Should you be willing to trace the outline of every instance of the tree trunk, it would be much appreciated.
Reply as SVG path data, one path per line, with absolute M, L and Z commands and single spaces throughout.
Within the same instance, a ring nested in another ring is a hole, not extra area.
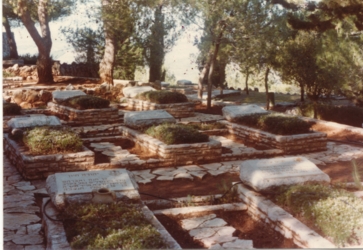
M 164 50 L 164 36 L 165 32 L 164 21 L 164 17 L 162 13 L 162 6 L 157 6 L 154 13 L 154 24 L 152 28 L 152 33 L 150 51 L 149 68 L 150 66 L 149 78 L 149 82 L 154 82 L 162 79 L 162 67 L 164 60 L 165 55 Z
M 213 54 L 211 55 L 211 59 L 210 66 L 208 74 L 208 80 L 207 97 L 207 110 L 210 110 L 211 106 L 211 101 L 212 91 L 213 81 L 212 83 L 214 69 L 216 60 L 220 45 L 218 41 L 217 43 L 216 41 Z
M 19 15 L 24 25 L 37 46 L 39 52 L 37 64 L 38 79 L 38 83 L 54 83 L 52 72 L 52 61 L 50 55 L 52 44 L 51 36 L 49 27 L 49 23 L 47 11 L 47 0 L 39 0 L 38 5 L 38 16 L 41 34 L 39 34 L 37 28 L 36 30 L 35 24 L 31 18 L 30 13 L 25 2 L 23 1 L 18 1 L 18 5 Z
M 249 91 L 248 80 L 249 76 L 249 72 L 247 69 L 246 77 L 245 86 L 246 90 L 246 94 L 249 95 Z
M 7 17 L 5 16 L 3 16 L 3 25 L 5 29 L 7 38 L 7 42 L 9 46 L 9 57 L 12 59 L 18 59 L 18 55 L 17 48 L 16 44 L 15 39 L 12 34 L 10 25 Z
M 304 85 L 302 84 L 300 84 L 300 98 L 301 102 L 304 102 L 305 98 L 304 97 L 305 93 L 304 89 Z
M 105 51 L 99 67 L 100 83 L 106 83 L 110 85 L 113 85 L 113 72 L 115 60 L 115 46 L 116 48 L 115 42 L 114 35 L 110 26 L 112 26 L 112 22 L 108 21 L 105 17 L 104 23 L 105 45 Z M 107 12 L 108 7 L 110 3 L 109 0 L 102 0 L 102 10 L 103 12 Z
M 210 60 L 208 57 L 208 60 L 199 76 L 198 81 L 198 98 L 201 99 L 202 99 L 203 93 L 203 82 L 206 75 L 209 70 L 210 66 Z
M 266 100 L 266 110 L 269 110 L 270 106 L 269 108 L 269 102 L 268 87 L 268 77 L 270 70 L 270 68 L 268 67 L 266 68 L 265 77 L 265 84 Z

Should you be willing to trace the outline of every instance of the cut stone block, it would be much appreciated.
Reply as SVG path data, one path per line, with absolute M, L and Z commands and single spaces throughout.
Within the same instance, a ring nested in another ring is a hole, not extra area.
M 139 197 L 137 190 L 138 186 L 134 179 L 129 177 L 133 174 L 125 169 L 117 169 L 113 170 L 94 171 L 80 172 L 57 173 L 48 177 L 46 181 L 46 189 L 51 198 L 54 205 L 60 209 L 64 208 L 66 201 L 70 202 L 72 195 L 76 195 L 79 201 L 81 200 L 86 201 L 92 198 L 92 192 L 97 189 L 104 188 L 114 191 L 117 197 L 128 196 L 126 197 L 134 199 Z
M 123 91 L 124 97 L 130 98 L 134 98 L 139 94 L 149 91 L 156 91 L 156 89 L 150 86 L 135 86 L 133 87 L 129 87 L 123 88 Z
M 234 121 L 237 118 L 253 114 L 266 114 L 270 113 L 259 106 L 254 104 L 250 104 L 251 105 L 249 105 L 227 106 L 222 109 L 223 116 L 226 120 L 230 121 Z
M 164 123 L 176 123 L 176 121 L 174 117 L 164 110 L 155 110 L 151 111 L 138 111 L 125 113 L 124 120 L 125 125 L 135 129 L 154 125 L 158 125 Z
M 238 239 L 232 242 L 228 242 L 223 244 L 223 248 L 230 249 L 253 249 L 253 241 L 251 240 L 242 240 Z
M 21 117 L 17 117 L 10 119 L 7 123 L 8 127 L 12 129 L 19 128 L 28 128 L 38 126 L 58 126 L 62 125 L 59 119 L 55 116 L 50 116 L 38 115 L 40 116 Z
M 182 220 L 181 223 L 182 228 L 186 230 L 191 230 L 199 227 L 199 225 L 200 225 L 206 221 L 216 218 L 216 215 L 214 214 L 209 214 L 209 215 L 187 219 Z
M 53 102 L 60 103 L 64 102 L 67 99 L 73 97 L 86 95 L 83 91 L 79 90 L 66 90 L 64 91 L 58 90 L 52 92 L 53 98 Z
M 184 80 L 179 80 L 177 81 L 177 85 L 192 85 L 193 84 L 190 80 L 186 80 L 182 79 Z
M 283 158 L 277 158 L 258 160 L 248 160 L 241 163 L 240 170 L 240 178 L 242 182 L 251 187 L 257 191 L 264 191 L 277 186 L 301 184 L 307 182 L 330 182 L 330 177 L 319 169 L 316 165 L 304 157 L 289 157 Z

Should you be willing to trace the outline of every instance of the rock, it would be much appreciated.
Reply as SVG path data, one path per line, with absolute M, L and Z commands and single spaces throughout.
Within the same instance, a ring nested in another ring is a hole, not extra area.
M 33 90 L 28 90 L 24 93 L 25 95 L 25 102 L 27 102 L 31 104 L 38 101 L 39 100 L 39 96 L 37 92 Z
M 12 97 L 11 102 L 13 103 L 17 103 L 19 105 L 22 101 L 23 103 L 24 98 L 23 100 L 23 90 L 21 89 L 16 89 L 18 90 L 14 90 L 12 94 Z
M 74 90 L 75 88 L 71 85 L 73 84 L 69 84 L 66 88 L 66 90 Z
M 126 113 L 124 117 L 124 122 L 126 126 L 137 129 L 149 126 L 162 124 L 163 123 L 176 123 L 176 121 L 174 117 L 164 110 L 153 110 L 149 111 L 135 111 Z
M 18 105 L 23 109 L 31 109 L 32 107 L 32 105 L 30 103 L 26 102 L 22 102 Z
M 77 96 L 81 96 L 86 95 L 83 91 L 77 90 L 67 90 L 63 91 L 57 90 L 52 92 L 53 100 L 53 101 L 57 103 L 61 103 L 67 99 L 73 97 Z
M 225 119 L 229 121 L 233 121 L 237 118 L 253 114 L 266 114 L 270 113 L 259 106 L 254 104 L 250 104 L 248 105 L 228 106 L 224 107 L 222 110 L 223 115 Z
M 155 91 L 156 89 L 150 86 L 144 86 L 138 87 L 140 86 L 137 86 L 133 87 L 127 87 L 122 90 L 124 96 L 128 98 L 134 98 L 139 94 L 149 91 Z
M 177 81 L 177 85 L 192 85 L 193 84 L 190 80 L 186 80 L 182 79 L 184 80 L 179 80 Z

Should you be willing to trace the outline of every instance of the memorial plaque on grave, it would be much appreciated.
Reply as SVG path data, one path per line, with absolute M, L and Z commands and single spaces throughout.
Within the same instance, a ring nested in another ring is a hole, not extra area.
M 222 112 L 225 119 L 232 122 L 237 118 L 253 114 L 268 114 L 269 112 L 265 110 L 261 107 L 257 105 L 253 104 L 250 104 L 248 105 L 247 105 L 227 106 L 222 109 Z
M 240 170 L 240 178 L 243 183 L 251 187 L 257 191 L 264 191 L 277 186 L 301 184 L 307 182 L 330 182 L 329 176 L 320 170 L 314 163 L 303 157 L 287 157 L 285 158 L 282 157 L 278 158 L 257 160 L 248 160 L 241 163 Z
M 166 111 L 164 110 L 152 110 L 148 111 L 134 111 L 125 113 L 124 118 L 124 122 L 126 126 L 137 129 L 140 128 L 148 126 L 157 125 L 164 123 L 176 123 L 176 122 L 175 118 Z
M 16 117 L 9 120 L 7 124 L 8 124 L 8 127 L 13 129 L 16 128 L 28 128 L 38 126 L 58 126 L 62 125 L 59 119 L 55 116 L 50 116 L 39 115 L 35 116 L 21 117 Z
M 86 95 L 83 91 L 79 90 L 57 90 L 52 92 L 53 100 L 53 102 L 60 103 L 61 103 L 67 99 L 73 97 Z
M 92 192 L 105 187 L 111 191 L 115 192 L 116 200 L 129 199 L 140 199 L 137 182 L 131 178 L 133 174 L 125 169 L 115 169 L 113 170 L 90 171 L 59 173 L 49 176 L 46 181 L 46 187 L 47 191 L 50 196 L 53 203 L 57 208 L 62 209 L 68 204 L 73 203 L 88 203 L 92 202 Z

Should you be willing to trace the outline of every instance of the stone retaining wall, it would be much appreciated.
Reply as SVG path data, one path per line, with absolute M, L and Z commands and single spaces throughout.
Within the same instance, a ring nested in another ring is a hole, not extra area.
M 27 180 L 44 179 L 50 175 L 55 173 L 62 172 L 84 171 L 90 169 L 94 164 L 94 153 L 84 146 L 82 152 L 74 153 L 62 154 L 40 155 L 31 155 L 24 146 L 19 145 L 8 137 L 8 134 L 4 134 L 4 151 L 13 165 L 14 165 L 22 176 Z
M 281 149 L 286 154 L 291 154 L 304 153 L 318 151 L 325 151 L 327 143 L 327 137 L 326 133 L 316 132 L 304 134 L 292 135 L 275 135 L 267 132 L 230 122 L 224 121 L 220 122 L 226 125 L 230 133 L 244 140 L 249 143 L 252 143 L 259 146 L 266 146 L 272 148 Z
M 177 118 L 189 117 L 194 116 L 194 103 L 190 102 L 181 103 L 165 104 L 158 104 L 136 99 L 129 99 L 127 100 L 128 104 L 128 108 L 134 110 L 138 111 L 155 110 L 165 110 L 174 117 Z
M 221 160 L 222 147 L 220 142 L 213 140 L 208 141 L 210 142 L 198 143 L 186 144 L 168 145 L 152 137 L 126 127 L 121 126 L 119 127 L 123 132 L 123 136 L 131 139 L 142 147 L 153 153 L 157 154 L 161 158 L 167 160 L 172 160 L 175 166 L 194 164 L 202 162 L 204 163 L 209 162 L 217 162 Z
M 258 221 L 263 221 L 280 233 L 286 238 L 293 240 L 295 244 L 303 248 L 314 248 L 318 249 L 323 248 L 336 248 L 334 244 L 324 238 L 309 228 L 280 207 L 276 205 L 271 201 L 265 198 L 260 194 L 250 190 L 241 185 L 238 185 L 238 190 L 240 197 L 248 206 L 248 214 L 254 219 Z
M 83 125 L 96 125 L 116 123 L 120 121 L 120 118 L 118 113 L 118 109 L 113 107 L 101 109 L 95 109 L 79 110 L 69 107 L 57 104 L 49 101 L 47 105 L 49 110 L 53 112 L 62 119 L 68 118 L 68 122 L 72 122 L 72 126 Z

